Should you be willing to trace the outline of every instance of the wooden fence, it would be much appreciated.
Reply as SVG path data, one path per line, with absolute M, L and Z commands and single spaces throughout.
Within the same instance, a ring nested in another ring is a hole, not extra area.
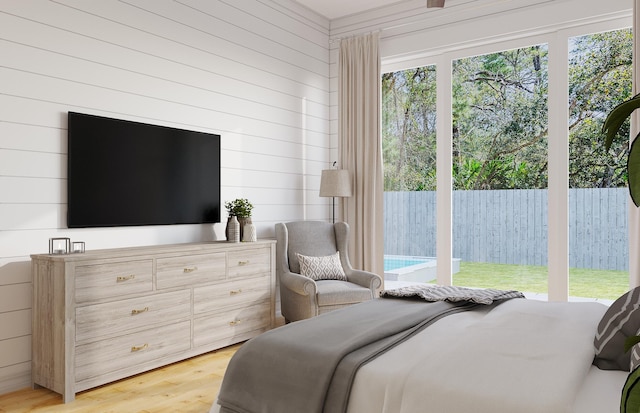
M 547 190 L 493 190 L 489 191 L 453 191 L 453 255 L 465 261 L 527 265 L 547 265 Z M 605 189 L 569 189 L 569 233 L 570 267 L 595 269 L 628 270 L 628 232 L 627 228 L 628 192 L 626 188 Z M 431 191 L 414 192 L 384 192 L 385 222 L 385 254 L 416 256 L 436 256 L 436 193 Z

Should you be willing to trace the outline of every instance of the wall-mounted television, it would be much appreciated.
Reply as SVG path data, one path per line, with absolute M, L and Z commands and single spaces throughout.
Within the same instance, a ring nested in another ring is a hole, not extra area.
M 68 205 L 67 224 L 69 228 L 213 223 L 220 221 L 220 135 L 110 118 L 74 112 L 68 112 Z

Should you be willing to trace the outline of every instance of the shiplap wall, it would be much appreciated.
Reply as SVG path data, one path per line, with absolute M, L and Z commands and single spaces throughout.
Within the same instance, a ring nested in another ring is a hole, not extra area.
M 222 134 L 222 200 L 245 196 L 255 204 L 254 217 L 259 237 L 273 236 L 273 223 L 293 219 L 330 219 L 330 200 L 318 197 L 320 170 L 329 166 L 337 145 L 330 132 L 329 22 L 288 0 L 4 0 L 0 2 L 0 394 L 30 385 L 31 281 L 29 254 L 47 252 L 49 238 L 63 236 L 85 242 L 88 249 L 198 241 L 214 239 L 210 225 L 192 225 L 66 230 L 66 113 L 73 111 Z

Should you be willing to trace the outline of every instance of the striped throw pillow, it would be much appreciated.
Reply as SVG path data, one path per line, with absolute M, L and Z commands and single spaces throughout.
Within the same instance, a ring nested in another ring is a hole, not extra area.
M 605 313 L 598 326 L 594 342 L 596 353 L 593 364 L 604 370 L 616 370 L 629 371 L 631 360 L 631 352 L 624 352 L 624 343 L 627 337 L 636 335 L 640 327 L 640 287 L 636 287 L 623 295 L 614 302 Z
M 334 253 L 336 254 L 320 257 L 313 257 L 297 254 L 298 259 L 300 266 L 300 272 L 301 274 L 314 280 L 337 280 L 346 281 L 347 279 L 341 264 L 340 259 L 339 252 Z

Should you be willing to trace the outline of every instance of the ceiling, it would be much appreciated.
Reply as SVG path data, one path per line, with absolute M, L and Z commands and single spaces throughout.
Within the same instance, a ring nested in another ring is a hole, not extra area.
M 401 2 L 398 0 L 295 0 L 296 2 L 301 4 L 321 15 L 326 17 L 331 20 L 349 15 L 363 12 L 369 10 Z

